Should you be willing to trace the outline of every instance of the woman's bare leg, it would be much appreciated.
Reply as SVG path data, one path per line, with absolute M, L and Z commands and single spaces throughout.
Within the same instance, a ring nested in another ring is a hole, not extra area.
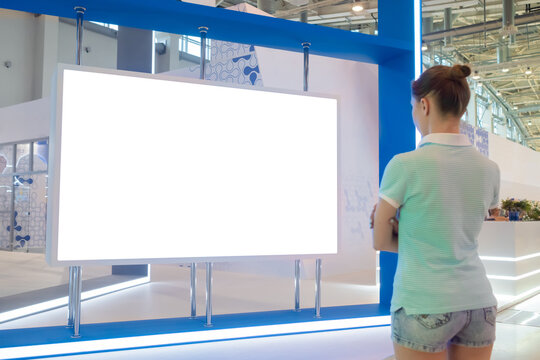
M 453 344 L 448 347 L 448 360 L 489 360 L 491 356 L 493 345 L 488 346 L 484 347 L 469 347 Z
M 447 351 L 440 352 L 436 353 L 432 353 L 416 351 L 403 346 L 399 345 L 393 342 L 395 355 L 396 360 L 447 360 Z

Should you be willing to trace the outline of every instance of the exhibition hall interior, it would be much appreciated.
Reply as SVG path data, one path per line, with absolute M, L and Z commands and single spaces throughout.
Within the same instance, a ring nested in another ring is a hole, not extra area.
M 472 71 L 467 80 L 472 94 L 459 130 L 480 153 L 500 166 L 500 200 L 497 210 L 485 214 L 477 249 L 498 304 L 495 343 L 491 359 L 539 359 L 540 315 L 540 0 L 406 0 L 392 1 L 306 0 L 132 0 L 70 0 L 30 1 L 0 0 L 0 359 L 56 358 L 65 359 L 394 359 L 390 322 L 390 303 L 398 255 L 374 250 L 370 218 L 385 166 L 394 155 L 414 150 L 421 139 L 411 118 L 411 83 L 422 71 L 436 65 L 468 64 Z

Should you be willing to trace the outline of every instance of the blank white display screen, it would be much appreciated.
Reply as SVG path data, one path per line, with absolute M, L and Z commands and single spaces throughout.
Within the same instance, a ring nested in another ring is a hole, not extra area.
M 58 78 L 59 98 L 55 123 L 56 139 L 52 143 L 55 155 L 50 166 L 50 179 L 60 185 L 49 187 L 49 200 L 58 203 L 48 224 L 55 229 L 48 232 L 48 245 L 53 243 L 52 263 L 146 263 L 195 259 L 219 259 L 244 257 L 336 254 L 338 246 L 337 132 L 337 99 L 214 85 L 190 80 L 64 69 Z

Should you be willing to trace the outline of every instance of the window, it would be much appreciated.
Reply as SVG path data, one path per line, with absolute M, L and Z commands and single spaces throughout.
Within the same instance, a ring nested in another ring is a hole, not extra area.
M 89 21 L 91 22 L 98 25 L 114 30 L 118 31 L 118 25 L 102 23 L 101 22 Z
M 201 47 L 201 42 L 200 37 L 198 37 L 183 35 L 179 40 L 179 48 L 181 52 L 184 52 L 197 57 L 200 57 Z M 206 48 L 206 59 L 208 60 L 210 59 L 211 51 L 210 39 L 207 39 Z

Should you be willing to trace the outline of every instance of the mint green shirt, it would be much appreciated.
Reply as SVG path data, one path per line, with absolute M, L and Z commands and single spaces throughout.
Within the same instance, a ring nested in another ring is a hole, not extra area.
M 457 134 L 435 133 L 424 137 L 417 150 L 394 156 L 385 169 L 378 196 L 400 210 L 398 260 L 391 304 L 391 312 L 403 307 L 407 314 L 435 314 L 474 309 L 498 305 L 478 254 L 478 236 L 488 209 L 496 207 L 498 203 L 500 174 L 498 166 L 471 146 L 465 135 Z

